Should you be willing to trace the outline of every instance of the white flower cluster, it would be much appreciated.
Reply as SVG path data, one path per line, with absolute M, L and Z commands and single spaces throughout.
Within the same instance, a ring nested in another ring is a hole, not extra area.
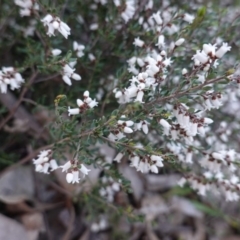
M 126 23 L 132 18 L 133 18 L 135 11 L 136 11 L 135 2 L 134 0 L 126 0 L 125 3 L 124 8 L 125 9 L 121 10 L 121 16 Z M 115 0 L 113 1 L 115 5 L 115 6 L 120 8 L 120 10 L 122 6 L 121 5 L 121 1 L 119 0 Z
M 73 68 L 76 63 L 77 62 L 70 62 L 69 64 L 65 64 L 63 67 L 63 74 L 62 72 L 63 77 L 62 78 L 64 82 L 70 86 L 72 85 L 71 79 L 73 79 L 77 81 L 81 80 L 81 76 L 80 75 L 75 73 L 75 69 Z
M 174 117 L 176 117 L 177 123 L 173 123 L 170 125 L 166 120 L 162 119 L 158 122 L 163 128 L 163 134 L 168 136 L 170 135 L 173 140 L 177 140 L 177 139 L 181 138 L 185 139 L 187 143 L 192 143 L 194 139 L 192 138 L 198 134 L 202 136 L 205 136 L 205 131 L 206 133 L 205 127 L 213 122 L 213 120 L 209 118 L 204 117 L 206 118 L 199 117 L 196 115 L 187 111 L 186 107 L 181 104 L 177 105 L 175 105 L 173 112 Z
M 147 173 L 150 171 L 154 173 L 158 173 L 158 167 L 163 167 L 163 159 L 161 156 L 153 155 L 147 155 L 143 157 L 138 155 L 134 153 L 131 153 L 129 158 L 131 162 L 129 166 L 134 167 L 139 171 L 143 173 Z
M 90 171 L 91 170 L 87 168 L 83 165 L 85 164 L 80 164 L 80 169 L 79 166 L 79 162 L 76 160 L 70 160 L 72 161 L 68 161 L 63 165 L 59 167 L 62 168 L 62 172 L 67 172 L 66 177 L 66 181 L 73 184 L 75 183 L 79 183 L 80 179 L 79 174 L 82 173 L 83 175 L 83 179 Z
M 40 21 L 42 21 L 44 26 L 46 26 L 48 29 L 47 34 L 49 37 L 54 36 L 55 36 L 55 31 L 57 30 L 59 32 L 67 39 L 70 34 L 71 29 L 70 28 L 67 24 L 61 21 L 59 17 L 56 17 L 50 14 L 48 14 Z
M 208 71 L 211 66 L 212 65 L 216 67 L 218 63 L 217 62 L 218 59 L 222 58 L 225 53 L 231 50 L 231 46 L 230 45 L 229 47 L 227 43 L 222 43 L 222 45 L 217 51 L 217 46 L 218 45 L 214 44 L 213 45 L 209 43 L 210 44 L 204 44 L 202 50 L 197 50 L 195 55 L 191 58 L 194 60 L 194 65 L 195 67 L 199 67 L 200 65 L 204 71 Z
M 15 4 L 19 6 L 21 8 L 19 12 L 22 17 L 25 16 L 30 16 L 34 11 L 38 11 L 39 10 L 39 6 L 36 2 L 35 0 L 14 0 Z
M 77 57 L 82 58 L 80 57 L 84 56 L 84 52 L 83 51 L 85 48 L 85 46 L 76 42 L 75 40 L 73 43 L 73 49 L 76 53 Z
M 123 133 L 131 134 L 129 133 L 133 133 L 133 129 L 130 127 L 134 125 L 134 122 L 130 120 L 126 120 L 125 121 L 126 117 L 125 115 L 122 115 L 120 120 L 117 121 L 117 125 L 115 129 L 111 131 L 111 132 L 108 137 L 110 139 L 114 141 L 117 140 L 119 140 L 125 137 L 125 134 Z
M 85 91 L 83 95 L 84 99 L 83 102 L 81 99 L 77 99 L 77 102 L 78 108 L 72 108 L 72 110 L 69 106 L 68 109 L 68 113 L 69 117 L 71 115 L 76 115 L 80 113 L 82 113 L 88 109 L 93 108 L 98 105 L 98 101 L 97 103 L 96 99 L 91 99 L 93 98 L 89 97 L 89 91 Z
M 119 179 L 119 182 L 113 181 L 115 180 L 111 177 L 102 176 L 101 180 L 103 187 L 100 188 L 99 193 L 102 197 L 106 198 L 108 202 L 113 202 L 115 194 L 120 191 L 121 185 L 120 186 L 121 181 Z
M 236 171 L 236 165 L 235 167 L 234 162 L 236 159 L 236 152 L 233 149 L 229 150 L 223 150 L 209 154 L 205 154 L 204 158 L 200 161 L 200 163 L 202 167 L 207 169 L 211 172 L 215 173 L 219 173 L 222 172 L 222 168 L 224 165 L 226 170 L 226 168 L 229 169 L 231 173 L 232 172 Z
M 150 124 L 147 120 L 143 120 L 143 121 L 138 122 L 140 123 L 135 123 L 135 130 L 141 130 L 146 134 L 148 134 L 149 130 L 148 125 Z
M 108 222 L 107 221 L 104 217 L 101 217 L 99 221 L 97 222 L 93 222 L 91 226 L 91 231 L 93 232 L 97 232 L 102 231 L 108 228 L 109 226 Z
M 49 168 L 51 168 L 51 171 L 58 169 L 58 165 L 55 159 L 52 159 L 52 151 L 50 150 L 44 150 L 40 152 L 37 159 L 33 159 L 33 163 L 35 166 L 35 171 L 37 172 L 46 173 L 44 174 L 49 174 Z
M 216 109 L 217 109 L 221 106 L 222 106 L 223 102 L 222 104 L 222 97 L 221 93 L 219 93 L 207 92 L 204 96 L 204 104 L 207 110 Z
M 2 70 L 0 70 L 0 87 L 1 93 L 6 93 L 7 91 L 7 86 L 10 85 L 10 89 L 12 90 L 20 88 L 22 83 L 24 83 L 24 79 L 22 78 L 21 74 L 17 72 L 17 70 L 12 67 L 2 67 Z
M 131 85 L 123 90 L 114 89 L 115 96 L 120 104 L 122 104 L 133 101 L 137 102 L 144 103 L 143 98 L 145 92 L 150 92 L 149 95 L 153 94 L 157 86 L 165 79 L 166 75 L 167 67 L 171 65 L 172 61 L 171 59 L 166 57 L 166 52 L 162 50 L 159 54 L 156 50 L 150 50 L 149 54 L 145 57 L 139 58 L 141 57 L 132 57 L 128 62 L 129 66 L 128 71 L 138 76 L 133 76 L 129 81 Z M 143 71 L 139 73 L 137 67 L 142 69 Z
M 209 191 L 218 193 L 221 192 L 225 197 L 226 201 L 238 201 L 240 198 L 240 182 L 238 177 L 234 175 L 232 175 L 230 179 L 223 179 L 223 174 L 219 173 L 214 176 L 212 173 L 206 172 L 205 176 L 206 178 L 204 179 L 197 177 L 193 175 L 184 176 L 179 180 L 178 185 L 182 187 L 183 186 L 187 183 L 202 196 L 206 196 L 206 192 Z
M 83 179 L 89 173 L 90 169 L 88 169 L 82 164 L 80 164 L 80 168 L 79 169 L 79 164 L 77 160 L 75 160 L 67 161 L 64 165 L 58 166 L 56 160 L 52 158 L 52 150 L 44 150 L 42 151 L 41 151 L 37 158 L 38 159 L 33 159 L 33 163 L 35 166 L 35 171 L 47 174 L 49 174 L 49 170 L 50 168 L 52 172 L 53 171 L 57 169 L 62 168 L 62 172 L 67 172 L 66 177 L 66 181 L 73 184 L 75 183 L 79 183 L 80 177 L 79 179 L 79 175 L 80 171 L 83 175 Z
M 170 35 L 171 35 L 179 31 L 179 26 L 172 21 L 175 17 L 175 20 L 177 17 L 181 18 L 186 22 L 190 24 L 192 23 L 195 17 L 194 16 L 187 13 L 183 14 L 185 15 L 176 16 L 175 11 L 175 9 L 169 6 L 166 10 L 162 12 L 158 11 L 149 16 L 147 13 L 146 16 L 140 16 L 138 19 L 138 23 L 142 26 L 145 31 L 150 31 L 150 30 L 155 32 L 158 33 L 162 32 L 164 30 Z M 153 2 L 148 0 L 148 4 L 146 4 L 145 10 L 148 11 L 148 10 L 153 8 Z M 148 16 L 147 18 L 145 17 Z

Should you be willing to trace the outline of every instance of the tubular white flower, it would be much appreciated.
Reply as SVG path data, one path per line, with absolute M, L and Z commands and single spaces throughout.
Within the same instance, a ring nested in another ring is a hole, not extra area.
M 90 94 L 89 91 L 85 91 L 83 95 L 84 97 L 88 98 Z
M 212 45 L 213 44 L 203 44 L 203 50 L 207 55 L 210 54 L 213 56 L 215 56 L 216 44 Z
M 79 81 L 77 80 L 81 80 L 81 76 L 75 73 L 74 72 L 71 76 L 71 78 L 74 78 L 72 79 Z
M 50 164 L 47 162 L 45 162 L 43 166 L 42 172 L 46 174 L 49 174 L 48 169 L 49 171 Z
M 126 133 L 132 133 L 134 131 L 132 129 L 128 127 L 124 127 L 123 131 Z
M 144 45 L 144 41 L 143 41 L 138 37 L 139 38 L 135 38 L 133 44 L 134 45 L 139 47 L 143 47 Z
M 150 167 L 150 171 L 154 173 L 158 173 L 159 172 L 157 166 L 155 165 L 151 165 Z
M 81 164 L 81 168 L 79 170 L 83 173 L 84 177 L 83 175 L 84 178 L 86 174 L 87 176 L 88 174 L 91 170 L 86 168 L 83 164 Z
M 126 121 L 125 122 L 125 123 L 127 127 L 135 125 L 134 124 L 134 122 L 130 120 Z
M 214 121 L 210 118 L 205 117 L 204 119 L 204 123 L 209 124 L 213 123 Z
M 162 25 L 163 21 L 160 15 L 160 11 L 156 12 L 158 13 L 151 14 L 153 15 L 151 17 L 155 20 L 158 25 Z
M 79 170 L 73 170 L 72 173 L 73 177 L 72 181 L 73 185 L 75 183 L 79 183 L 80 178 L 79 177 Z
M 78 107 L 82 107 L 80 106 L 84 105 L 84 103 L 81 99 L 77 99 L 77 103 Z
M 58 165 L 55 159 L 53 159 L 48 163 L 50 163 L 51 171 L 53 171 L 57 169 L 58 169 Z
M 76 115 L 80 113 L 80 109 L 78 108 L 72 108 L 72 110 L 69 106 L 68 108 L 68 116 L 72 115 Z
M 144 92 L 142 91 L 138 91 L 137 96 L 135 100 L 135 102 L 145 103 L 142 101 L 144 94 Z
M 228 43 L 223 43 L 221 47 L 216 51 L 216 56 L 217 58 L 221 58 L 225 53 L 231 50 L 231 46 L 228 46 Z
M 165 119 L 161 119 L 159 122 L 164 128 L 168 128 L 168 130 L 171 126 Z
M 57 56 L 61 54 L 63 52 L 59 49 L 53 49 L 51 52 L 53 56 Z
M 131 163 L 130 166 L 137 168 L 139 164 L 140 160 L 139 156 L 135 156 L 130 158 Z
M 90 30 L 94 31 L 98 29 L 99 28 L 98 23 L 92 23 L 89 27 Z
M 178 39 L 175 43 L 175 46 L 179 46 L 183 44 L 185 40 L 184 38 L 182 38 Z
M 68 171 L 72 166 L 71 161 L 66 162 L 63 166 L 60 166 L 61 169 L 62 167 L 62 172 Z
M 193 152 L 192 151 L 188 151 L 186 155 L 186 163 L 191 163 L 192 164 L 193 163 L 192 158 Z
M 188 69 L 184 68 L 182 70 L 182 75 L 186 75 L 187 74 L 187 70 Z
M 160 48 L 165 46 L 165 41 L 164 43 L 165 39 L 164 35 L 160 35 L 158 38 L 158 43 L 155 45 L 158 46 Z
M 72 173 L 67 173 L 66 176 L 66 180 L 68 183 L 72 183 L 73 180 L 73 176 L 74 177 Z
M 88 106 L 91 108 L 95 108 L 93 107 L 98 106 L 98 103 L 95 99 L 93 100 L 89 103 L 88 102 Z
M 38 172 L 42 172 L 43 168 L 44 167 L 40 164 L 36 164 L 35 167 L 35 171 Z
M 43 22 L 44 26 L 47 26 L 48 28 L 47 34 L 49 37 L 54 36 L 54 34 L 55 30 L 56 30 L 62 34 L 65 38 L 68 38 L 68 35 L 70 35 L 70 32 L 71 30 L 67 24 L 61 21 L 59 17 L 54 17 L 50 14 L 47 14 L 41 21 Z
M 189 24 L 193 23 L 193 21 L 195 17 L 194 16 L 187 13 L 185 13 L 183 17 L 183 20 L 189 23 Z
M 70 79 L 67 75 L 64 75 L 62 78 L 64 82 L 70 86 L 72 85 L 72 83 Z
M 198 61 L 203 64 L 207 63 L 209 59 L 207 54 L 203 51 L 197 50 L 196 54 L 193 56 L 193 59 Z
M 148 134 L 149 129 L 148 128 L 148 124 L 144 121 L 142 124 L 142 129 L 145 134 Z
M 115 161 L 119 163 L 124 155 L 122 154 L 124 153 L 119 152 L 115 158 L 112 160 Z
M 178 182 L 177 184 L 181 187 L 183 187 L 187 182 L 186 178 L 182 177 Z

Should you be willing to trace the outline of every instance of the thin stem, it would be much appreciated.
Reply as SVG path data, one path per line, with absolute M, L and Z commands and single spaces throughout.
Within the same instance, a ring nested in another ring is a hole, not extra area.
M 145 104 L 145 106 L 148 106 L 153 104 L 162 102 L 167 100 L 171 100 L 169 99 L 180 97 L 191 92 L 196 91 L 207 85 L 217 82 L 226 78 L 226 76 L 223 76 L 213 79 L 207 81 L 199 85 L 188 89 L 180 92 L 176 92 L 168 96 L 156 99 L 150 102 Z

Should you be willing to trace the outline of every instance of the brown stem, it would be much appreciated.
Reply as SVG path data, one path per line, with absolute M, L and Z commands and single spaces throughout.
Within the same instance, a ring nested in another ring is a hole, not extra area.
M 156 99 L 150 102 L 145 104 L 145 106 L 148 106 L 153 104 L 158 103 L 174 98 L 180 97 L 191 92 L 198 90 L 205 86 L 219 81 L 226 78 L 226 76 L 221 76 L 223 77 L 220 77 L 213 79 L 207 81 L 199 85 L 186 90 L 180 92 L 176 92 L 168 96 Z

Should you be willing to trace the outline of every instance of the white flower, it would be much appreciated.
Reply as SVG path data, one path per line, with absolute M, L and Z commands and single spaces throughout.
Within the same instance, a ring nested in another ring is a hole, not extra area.
M 38 10 L 39 10 L 39 6 L 35 1 L 29 0 L 14 0 L 15 4 L 19 6 L 20 8 L 21 6 L 20 13 L 21 17 L 26 16 L 30 16 L 33 11 Z
M 83 164 L 81 164 L 81 168 L 79 169 L 83 174 L 85 178 L 85 175 L 88 175 L 88 172 L 92 171 L 91 170 L 86 168 Z
M 216 56 L 217 58 L 221 58 L 226 52 L 231 50 L 231 46 L 228 46 L 228 43 L 223 43 L 221 47 L 216 51 Z
M 123 18 L 125 22 L 128 22 L 133 16 L 135 12 L 135 5 L 134 7 L 135 3 L 134 0 L 126 0 L 125 3 L 125 10 L 121 13 L 121 17 Z
M 156 13 L 152 14 L 152 18 L 155 20 L 158 25 L 162 25 L 163 21 L 160 15 L 160 11 L 159 11 Z
M 74 175 L 73 177 L 73 173 L 67 173 L 66 176 L 66 180 L 68 183 L 72 183 Z
M 188 69 L 184 68 L 182 70 L 182 75 L 186 75 L 188 71 L 186 70 Z
M 119 163 L 124 155 L 122 154 L 124 153 L 119 152 L 113 160 L 114 161 L 118 162 Z
M 133 44 L 134 45 L 139 47 L 143 47 L 144 45 L 144 41 L 143 41 L 138 37 L 139 38 L 135 38 Z
M 56 161 L 56 160 L 52 159 L 53 160 L 50 160 L 49 164 L 50 162 L 51 171 L 53 171 L 57 169 L 58 169 L 58 165 Z
M 62 172 L 68 171 L 72 166 L 71 161 L 66 162 L 63 166 L 60 166 L 61 169 L 62 167 Z
M 177 184 L 181 187 L 183 187 L 187 182 L 186 178 L 182 177 L 178 182 Z
M 162 119 L 158 122 L 165 128 L 168 128 L 168 130 L 171 126 L 166 120 Z
M 69 106 L 68 108 L 68 116 L 75 115 L 79 114 L 80 113 L 80 109 L 78 108 L 72 108 L 72 110 Z
M 210 55 L 215 56 L 216 44 L 212 45 L 213 44 L 204 44 L 203 46 L 203 50 L 207 55 L 212 54 Z
M 84 56 L 83 50 L 85 49 L 85 46 L 81 44 L 78 44 L 75 40 L 73 43 L 73 47 L 74 51 L 78 52 L 76 53 L 79 58 L 82 58 L 80 57 Z
M 165 46 L 165 42 L 164 41 L 165 37 L 162 35 L 161 34 L 158 38 L 158 43 L 155 45 L 158 46 L 160 48 Z
M 178 39 L 175 43 L 175 46 L 179 46 L 183 44 L 185 40 L 184 38 L 182 38 Z
M 185 13 L 183 17 L 183 20 L 189 23 L 189 24 L 193 23 L 194 17 L 194 16 L 187 13 Z
M 150 171 L 154 173 L 158 173 L 158 169 L 156 165 L 151 165 L 150 167 Z
M 50 164 L 47 162 L 46 161 L 43 165 L 42 171 L 40 171 L 46 174 L 49 174 L 49 172 L 48 172 Z
M 98 23 L 92 23 L 89 27 L 89 29 L 93 31 L 97 30 L 99 26 L 98 27 Z
M 96 58 L 91 52 L 90 54 L 89 52 L 88 57 L 91 62 L 93 62 L 97 59 Z
M 63 78 L 62 78 L 66 84 L 70 85 L 71 87 L 72 83 L 71 81 L 70 77 L 71 78 L 77 81 L 81 80 L 81 76 L 73 72 L 76 70 L 74 69 L 70 66 L 70 62 L 69 64 L 65 64 L 63 67 Z
M 0 71 L 0 88 L 2 93 L 6 93 L 7 91 L 7 85 L 10 85 L 10 89 L 13 90 L 20 88 L 22 83 L 24 83 L 24 79 L 22 78 L 21 74 L 16 71 L 13 67 L 2 67 L 2 71 Z
M 80 178 L 79 177 L 79 170 L 73 170 L 72 173 L 73 177 L 72 182 L 72 184 L 77 183 L 79 183 Z
M 53 56 L 57 56 L 61 54 L 63 52 L 59 49 L 53 49 L 51 52 Z
M 65 38 L 68 38 L 68 35 L 70 35 L 70 32 L 71 30 L 67 24 L 61 21 L 59 17 L 54 17 L 50 14 L 48 14 L 41 20 L 43 23 L 48 29 L 47 34 L 49 37 L 54 36 L 54 34 L 55 30 L 59 31 Z
M 209 59 L 207 54 L 203 51 L 197 50 L 197 52 L 193 57 L 193 58 L 191 59 L 196 60 L 203 64 L 207 63 Z
M 142 91 L 138 91 L 137 96 L 135 100 L 135 102 L 145 103 L 142 101 L 144 94 L 144 92 Z
M 126 133 L 132 133 L 134 131 L 132 129 L 128 127 L 124 127 L 123 131 Z

